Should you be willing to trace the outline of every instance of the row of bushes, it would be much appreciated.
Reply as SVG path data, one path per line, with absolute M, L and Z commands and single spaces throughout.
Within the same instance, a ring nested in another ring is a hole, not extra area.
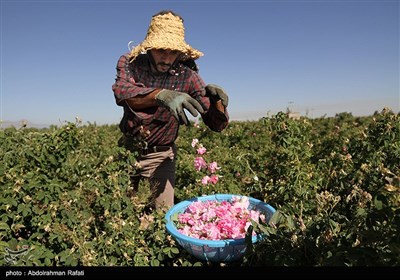
M 400 188 L 399 183 L 400 165 L 400 128 L 399 115 L 385 109 L 373 116 L 357 118 L 345 112 L 332 118 L 310 119 L 304 116 L 298 120 L 291 119 L 284 113 L 268 116 L 257 121 L 233 122 L 221 133 L 212 132 L 202 124 L 182 128 L 177 139 L 178 150 L 176 192 L 176 202 L 205 194 L 226 193 L 248 195 L 267 202 L 279 210 L 272 226 L 258 228 L 268 237 L 251 248 L 242 261 L 225 265 L 236 266 L 277 266 L 378 265 L 400 265 Z M 67 122 L 64 126 L 45 129 L 9 128 L 0 131 L 0 182 L 2 194 L 0 204 L 0 265 L 77 266 L 198 266 L 210 265 L 196 259 L 183 250 L 165 230 L 164 212 L 159 211 L 148 212 L 149 198 L 148 186 L 144 181 L 137 196 L 131 196 L 129 190 L 129 174 L 135 171 L 135 155 L 117 146 L 120 133 L 116 125 L 85 125 Z M 203 185 L 200 180 L 203 174 L 195 171 L 193 164 L 196 154 L 190 143 L 197 138 L 208 151 L 204 156 L 220 166 L 218 183 Z

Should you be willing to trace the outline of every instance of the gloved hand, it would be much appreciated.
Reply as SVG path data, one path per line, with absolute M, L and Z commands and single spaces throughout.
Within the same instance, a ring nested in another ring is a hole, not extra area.
M 186 125 L 190 124 L 187 118 L 183 109 L 187 109 L 194 117 L 197 117 L 198 112 L 203 113 L 205 112 L 199 102 L 186 93 L 170 90 L 163 89 L 158 93 L 155 96 L 156 103 L 160 106 L 167 107 L 171 112 L 177 119 L 177 120 L 181 121 Z
M 224 90 L 224 89 L 217 85 L 213 84 L 208 84 L 205 88 L 206 92 L 206 96 L 208 96 L 213 103 L 215 103 L 219 100 L 221 100 L 224 107 L 227 107 L 229 102 L 229 99 L 227 94 Z

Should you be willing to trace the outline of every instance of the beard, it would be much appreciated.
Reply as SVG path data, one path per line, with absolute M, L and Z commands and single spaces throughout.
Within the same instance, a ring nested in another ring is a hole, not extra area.
M 159 72 L 161 72 L 165 73 L 166 72 L 170 70 L 168 69 L 170 69 L 172 65 L 171 64 L 161 63 L 157 63 L 156 67 Z

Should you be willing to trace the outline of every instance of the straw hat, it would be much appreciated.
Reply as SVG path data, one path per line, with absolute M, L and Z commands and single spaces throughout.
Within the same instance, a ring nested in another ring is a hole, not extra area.
M 184 27 L 182 18 L 170 12 L 166 13 L 161 12 L 153 16 L 145 38 L 143 42 L 132 49 L 129 56 L 131 62 L 139 55 L 146 52 L 151 49 L 166 49 L 181 51 L 184 55 L 181 60 L 193 59 L 194 61 L 204 54 L 203 53 L 193 48 L 185 42 L 184 35 Z

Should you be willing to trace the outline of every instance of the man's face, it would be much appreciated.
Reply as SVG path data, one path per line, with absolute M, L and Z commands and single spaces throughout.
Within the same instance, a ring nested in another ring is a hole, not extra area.
M 163 73 L 168 71 L 178 57 L 180 56 L 181 52 L 175 50 L 163 49 L 152 49 L 150 51 L 154 59 L 156 67 L 158 72 L 162 72 Z

